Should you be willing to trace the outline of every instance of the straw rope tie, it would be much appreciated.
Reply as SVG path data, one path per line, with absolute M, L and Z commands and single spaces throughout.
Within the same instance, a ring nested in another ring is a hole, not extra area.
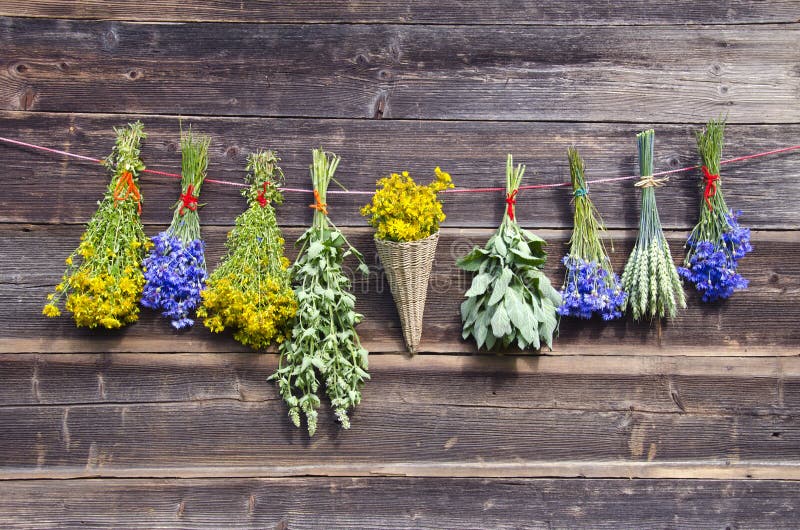
M 641 188 L 660 187 L 664 186 L 669 179 L 669 177 L 656 178 L 655 176 L 651 175 L 643 176 L 633 185 L 636 187 Z

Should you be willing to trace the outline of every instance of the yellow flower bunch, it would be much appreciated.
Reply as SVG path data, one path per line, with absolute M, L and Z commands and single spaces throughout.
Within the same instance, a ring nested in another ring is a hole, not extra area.
M 145 252 L 153 245 L 146 236 L 139 215 L 141 200 L 136 177 L 144 167 L 139 157 L 139 143 L 145 136 L 141 122 L 137 122 L 125 128 L 115 130 L 117 137 L 116 146 L 105 163 L 114 174 L 97 211 L 89 222 L 78 247 L 65 261 L 67 268 L 55 291 L 47 297 L 48 301 L 41 312 L 48 317 L 60 316 L 59 301 L 66 297 L 64 308 L 72 314 L 75 324 L 82 327 L 116 329 L 138 320 L 139 306 L 144 280 L 141 264 Z
M 234 229 L 229 233 L 227 243 L 228 251 L 218 268 L 212 273 L 202 293 L 202 306 L 198 308 L 197 315 L 204 319 L 204 325 L 213 332 L 218 333 L 226 329 L 232 330 L 237 341 L 255 349 L 264 349 L 274 342 L 280 344 L 289 336 L 291 322 L 297 311 L 297 301 L 291 286 L 288 260 L 284 255 L 284 244 L 272 204 L 282 202 L 282 197 L 278 189 L 283 183 L 283 175 L 277 163 L 279 158 L 271 151 L 263 151 L 251 155 L 248 166 L 250 187 L 243 192 L 248 201 L 248 209 L 237 217 Z
M 290 287 L 271 277 L 267 277 L 258 289 L 253 285 L 243 286 L 232 273 L 218 278 L 212 278 L 203 292 L 203 306 L 199 309 L 198 314 L 205 317 L 204 324 L 213 332 L 220 332 L 227 328 L 234 330 L 234 338 L 241 343 L 256 349 L 266 348 L 273 342 L 279 344 L 288 337 L 288 324 L 297 312 L 297 304 L 294 293 Z M 287 269 L 288 263 L 284 263 L 282 268 Z
M 369 224 L 377 229 L 376 238 L 398 242 L 416 241 L 430 236 L 438 231 L 440 223 L 445 220 L 441 202 L 437 198 L 437 192 L 454 187 L 449 174 L 436 167 L 434 180 L 429 185 L 418 185 L 406 170 L 399 174 L 393 173 L 388 177 L 381 178 L 378 182 L 379 187 L 373 196 L 371 203 L 362 207 L 361 214 L 369 219 Z

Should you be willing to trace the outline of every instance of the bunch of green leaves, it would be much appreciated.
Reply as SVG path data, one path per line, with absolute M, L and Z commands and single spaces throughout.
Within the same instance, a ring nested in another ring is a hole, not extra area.
M 89 221 L 79 246 L 66 260 L 67 268 L 60 283 L 56 287 L 43 311 L 46 316 L 54 317 L 60 314 L 58 306 L 61 299 L 66 296 L 65 309 L 72 313 L 77 326 L 117 328 L 138 320 L 138 304 L 144 280 L 141 268 L 141 261 L 149 244 L 140 217 L 141 197 L 138 186 L 138 175 L 145 168 L 140 156 L 140 143 L 146 136 L 142 123 L 138 121 L 123 128 L 113 128 L 117 136 L 113 150 L 104 162 L 105 167 L 113 174 L 102 201 L 98 201 L 98 209 Z
M 634 319 L 675 317 L 678 309 L 686 307 L 685 297 L 681 281 L 672 259 L 668 243 L 663 233 L 658 212 L 655 195 L 655 188 L 661 183 L 653 178 L 654 140 L 654 131 L 650 129 L 637 135 L 641 179 L 636 185 L 641 188 L 642 196 L 639 233 L 637 241 L 626 265 L 622 277 L 623 285 L 628 294 L 626 305 L 630 309 Z
M 360 262 L 359 269 L 365 276 L 369 271 L 362 256 L 327 217 L 326 202 L 327 189 L 340 160 L 338 156 L 315 148 L 311 170 L 313 186 L 318 195 L 312 225 L 298 240 L 301 250 L 292 269 L 298 306 L 290 340 L 281 344 L 279 369 L 270 378 L 278 381 L 279 391 L 289 408 L 289 415 L 294 425 L 299 427 L 301 411 L 306 417 L 309 435 L 313 436 L 317 427 L 317 409 L 321 406 L 318 392 L 322 380 L 337 418 L 343 428 L 350 428 L 348 410 L 361 402 L 361 388 L 368 376 L 368 351 L 362 347 L 355 329 L 364 316 L 355 311 L 355 297 L 349 290 L 351 285 L 341 266 L 345 258 L 352 255 Z
M 208 150 L 210 143 L 210 137 L 206 136 L 194 137 L 190 127 L 189 130 L 181 133 L 182 169 L 181 190 L 182 194 L 189 194 L 195 197 L 199 197 L 202 185 L 205 178 L 208 165 Z M 198 204 L 191 208 L 184 205 L 180 199 L 173 207 L 174 212 L 172 221 L 167 231 L 170 235 L 176 237 L 185 244 L 201 238 L 198 208 L 203 205 Z
M 543 343 L 551 349 L 553 336 L 558 324 L 556 309 L 561 303 L 560 295 L 552 286 L 542 269 L 546 260 L 545 241 L 531 232 L 520 227 L 513 216 L 513 205 L 505 212 L 501 225 L 489 240 L 484 248 L 475 247 L 471 252 L 457 261 L 457 265 L 465 271 L 476 272 L 461 308 L 463 327 L 462 338 L 473 337 L 479 348 L 491 349 L 497 346 L 508 347 L 515 343 L 522 350 L 530 348 L 539 349 Z M 507 161 L 507 197 L 514 197 L 519 187 L 525 169 L 524 165 L 513 166 L 512 157 L 509 153 Z

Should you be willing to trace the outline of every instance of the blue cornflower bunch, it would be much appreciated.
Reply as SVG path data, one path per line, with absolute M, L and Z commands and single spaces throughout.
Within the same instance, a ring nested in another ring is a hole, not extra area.
M 210 141 L 208 137 L 194 138 L 190 130 L 181 136 L 182 162 L 182 193 L 174 208 L 173 220 L 168 229 L 152 238 L 153 247 L 143 262 L 146 280 L 141 301 L 142 306 L 161 311 L 162 316 L 170 319 L 173 327 L 180 329 L 192 326 L 195 322 L 190 316 L 201 303 L 201 293 L 204 288 L 207 275 L 204 253 L 204 243 L 201 238 L 198 212 L 198 197 L 206 172 L 208 161 L 207 153 Z
M 710 120 L 703 131 L 697 133 L 698 150 L 701 157 L 705 188 L 699 221 L 692 231 L 687 241 L 687 254 L 684 265 L 678 269 L 680 275 L 693 284 L 701 294 L 703 302 L 711 302 L 721 299 L 727 299 L 737 290 L 747 289 L 748 282 L 737 270 L 739 260 L 752 250 L 750 239 L 750 230 L 739 225 L 738 219 L 742 212 L 728 209 L 722 193 L 719 171 L 725 124 L 724 120 Z
M 161 310 L 163 316 L 172 320 L 172 326 L 179 330 L 194 325 L 194 320 L 188 316 L 196 309 L 201 300 L 200 294 L 204 287 L 207 275 L 204 256 L 204 242 L 199 238 L 186 243 L 165 231 L 152 238 L 154 246 L 144 261 L 146 281 L 141 302 L 143 306 L 156 310 Z
M 585 179 L 585 167 L 583 161 L 575 148 L 569 148 L 568 153 L 575 205 L 574 228 L 570 244 L 570 252 L 561 260 L 567 270 L 564 284 L 561 291 L 562 302 L 558 310 L 559 315 L 587 319 L 598 313 L 604 320 L 612 320 L 622 317 L 622 308 L 627 298 L 619 277 L 613 270 L 600 236 L 605 230 L 600 216 L 588 195 Z
M 724 216 L 731 230 L 723 233 L 718 241 L 696 241 L 690 236 L 687 242 L 689 251 L 685 267 L 679 267 L 678 272 L 685 279 L 691 282 L 702 295 L 702 302 L 711 302 L 721 299 L 727 299 L 737 290 L 742 290 L 748 288 L 748 280 L 738 273 L 737 269 L 739 260 L 752 250 L 752 246 L 750 242 L 750 229 L 741 227 L 738 223 L 737 219 L 741 212 L 731 212 Z
M 623 289 L 618 275 L 607 267 L 602 266 L 596 261 L 589 261 L 568 255 L 561 259 L 567 270 L 565 285 L 561 291 L 562 303 L 558 310 L 559 315 L 585 319 L 589 319 L 595 314 L 600 315 L 604 321 L 612 320 L 623 317 L 621 309 L 626 299 L 626 294 Z

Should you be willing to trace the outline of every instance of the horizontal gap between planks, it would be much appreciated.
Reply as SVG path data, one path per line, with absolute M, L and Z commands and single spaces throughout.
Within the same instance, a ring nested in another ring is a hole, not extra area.
M 556 28 L 564 27 L 575 28 L 624 27 L 669 28 L 698 28 L 738 26 L 787 25 L 800 24 L 800 19 L 793 20 L 716 22 L 712 24 L 697 22 L 651 22 L 644 20 L 635 22 L 619 21 L 606 21 L 593 23 L 585 22 L 575 23 L 567 22 L 529 22 L 499 19 L 491 22 L 456 22 L 369 20 L 345 21 L 323 21 L 319 20 L 277 21 L 266 19 L 249 20 L 232 18 L 191 19 L 185 18 L 141 18 L 76 16 L 66 17 L 42 15 L 22 15 L 12 12 L 0 11 L 0 17 L 19 19 L 71 21 L 117 22 L 128 24 L 168 25 L 191 24 L 201 25 L 236 24 L 263 25 L 334 26 L 421 26 L 444 27 L 483 27 L 500 26 Z
M 387 464 L 236 467 L 223 467 L 130 468 L 105 471 L 92 468 L 74 467 L 42 470 L 0 469 L 0 481 L 25 480 L 63 480 L 108 478 L 140 479 L 257 478 L 319 477 L 385 477 L 476 478 L 553 478 L 624 479 L 713 479 L 724 480 L 739 479 L 800 481 L 800 463 L 781 463 L 762 461 L 734 462 L 726 460 L 694 460 L 656 463 L 652 462 L 591 461 L 579 462 L 435 463 L 403 463 Z
M 181 114 L 152 112 L 142 113 L 116 112 L 101 112 L 97 113 L 85 112 L 57 111 L 51 110 L 45 111 L 10 109 L 0 108 L 0 113 L 61 116 L 70 115 L 85 117 L 107 117 L 124 116 L 128 119 L 139 119 L 143 121 L 148 117 L 161 118 L 172 118 L 184 120 L 199 119 L 230 120 L 249 120 L 268 119 L 338 121 L 363 121 L 392 122 L 471 123 L 556 124 L 630 124 L 634 129 L 651 128 L 656 128 L 660 125 L 678 126 L 683 125 L 705 126 L 706 121 L 700 120 L 691 122 L 683 120 L 679 121 L 668 121 L 662 120 L 655 122 L 646 120 L 635 122 L 628 120 L 600 119 L 546 119 L 528 120 L 469 118 L 376 118 L 365 116 L 329 116 L 299 115 L 247 114 Z M 749 122 L 727 121 L 728 125 L 735 126 L 787 126 L 800 124 L 800 122 L 788 121 L 760 122 Z

